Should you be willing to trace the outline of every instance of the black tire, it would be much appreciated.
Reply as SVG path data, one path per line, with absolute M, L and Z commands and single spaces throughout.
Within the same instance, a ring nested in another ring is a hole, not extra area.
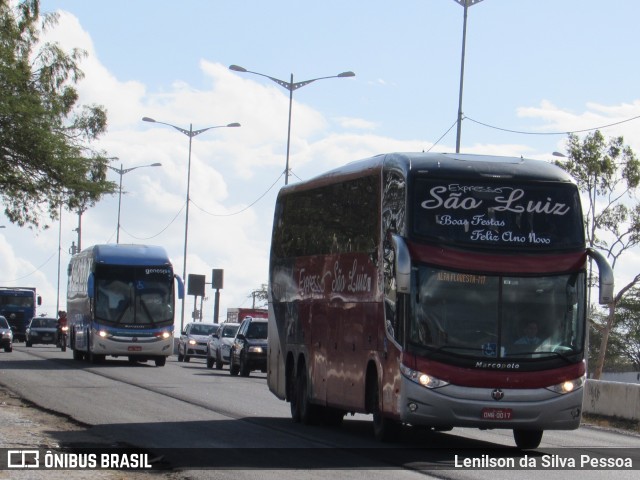
M 212 369 L 214 364 L 214 359 L 209 356 L 209 352 L 207 352 L 206 365 L 206 366 L 208 369 Z
M 223 363 L 221 359 L 220 351 L 218 350 L 216 355 L 216 359 L 215 366 L 217 370 L 221 370 L 223 367 Z
M 233 358 L 231 358 L 229 372 L 230 370 L 230 375 L 234 376 L 238 375 L 239 371 L 239 367 L 234 365 Z
M 95 354 L 90 351 L 85 354 L 85 355 L 88 360 L 91 364 L 101 364 L 105 359 L 105 355 Z
M 239 372 L 240 376 L 247 377 L 250 375 L 250 371 L 249 366 L 246 361 L 245 355 L 241 355 L 240 359 Z
M 73 349 L 73 359 L 79 361 L 83 360 L 84 356 L 83 352 L 79 351 L 80 350 Z
M 26 347 L 31 347 L 32 345 L 32 343 L 28 341 L 25 342 Z
M 392 442 L 397 441 L 401 431 L 401 424 L 394 420 L 386 417 L 381 410 L 381 398 L 379 385 L 376 372 L 370 378 L 370 383 L 368 387 L 369 398 L 371 411 L 373 415 L 373 430 L 374 436 L 378 441 L 387 442 Z
M 166 362 L 166 357 L 162 356 L 163 357 L 156 357 L 155 359 L 155 363 L 156 367 L 161 367 L 165 366 Z
M 286 382 L 287 382 L 286 388 L 287 392 L 287 396 L 289 400 L 290 404 L 291 417 L 294 423 L 301 423 L 300 414 L 299 401 L 297 387 L 296 383 L 295 376 L 292 372 L 287 378 Z
M 543 434 L 543 430 L 524 430 L 514 429 L 513 432 L 514 439 L 517 447 L 521 449 L 535 449 L 540 445 Z
M 323 422 L 324 425 L 330 427 L 337 427 L 341 425 L 343 421 L 344 417 L 346 413 L 345 411 L 330 407 L 324 407 L 322 412 Z
M 12 345 L 10 345 L 4 348 L 5 353 L 6 352 L 12 352 L 13 348 L 12 349 Z
M 190 357 L 185 354 L 183 358 L 183 362 L 188 362 L 190 361 Z
M 64 343 L 62 343 L 60 347 L 62 352 L 66 352 L 66 344 Z
M 308 380 L 306 366 L 303 364 L 298 370 L 296 378 L 296 391 L 299 410 L 300 423 L 307 425 L 318 425 L 320 418 L 320 410 L 318 406 L 310 402 L 308 391 Z

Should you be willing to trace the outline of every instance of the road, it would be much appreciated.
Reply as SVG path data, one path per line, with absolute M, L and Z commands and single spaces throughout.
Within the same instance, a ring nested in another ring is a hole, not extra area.
M 344 479 L 363 478 L 364 471 L 368 480 L 430 478 L 465 479 L 486 478 L 489 471 L 463 465 L 465 455 L 480 463 L 488 451 L 492 462 L 522 461 L 525 454 L 513 448 L 512 433 L 506 430 L 455 429 L 445 434 L 406 429 L 401 443 L 389 445 L 376 442 L 372 436 L 370 416 L 347 416 L 341 428 L 314 427 L 295 424 L 290 420 L 288 404 L 279 400 L 268 391 L 265 374 L 254 372 L 247 378 L 230 376 L 227 368 L 220 371 L 207 369 L 202 359 L 180 364 L 174 356 L 161 369 L 150 363 L 130 364 L 122 359 L 109 359 L 100 366 L 73 360 L 69 351 L 64 353 L 50 346 L 34 346 L 29 348 L 17 343 L 12 353 L 0 356 L 0 383 L 24 398 L 46 409 L 66 415 L 86 425 L 91 434 L 105 440 L 104 445 L 132 446 L 162 453 L 165 466 L 189 473 L 187 478 L 210 478 L 211 470 L 198 471 L 210 455 L 223 455 L 221 462 L 228 469 L 216 470 L 215 478 L 325 478 L 335 471 Z M 624 457 L 633 459 L 635 470 L 617 469 L 611 473 L 616 478 L 636 478 L 640 464 L 640 435 L 584 426 L 572 432 L 545 432 L 540 448 L 527 454 L 539 468 L 518 470 L 518 476 L 526 478 L 601 478 L 602 472 L 592 469 L 555 469 L 575 454 L 588 454 L 595 458 Z M 491 479 L 512 478 L 514 471 L 491 467 Z M 74 445 L 74 437 L 61 431 L 60 445 Z M 454 458 L 456 452 L 461 453 L 457 469 Z

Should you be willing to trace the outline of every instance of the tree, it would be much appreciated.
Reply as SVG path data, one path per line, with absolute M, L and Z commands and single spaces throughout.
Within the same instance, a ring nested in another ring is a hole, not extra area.
M 640 371 L 640 288 L 637 287 L 630 290 L 618 306 L 617 317 L 618 333 L 622 339 L 619 346 L 620 355 L 626 363 L 630 365 L 633 370 Z
M 0 0 L 0 128 L 0 193 L 7 218 L 20 226 L 43 227 L 43 213 L 56 220 L 61 205 L 75 212 L 93 205 L 105 194 L 116 192 L 117 184 L 106 180 L 108 160 L 105 153 L 91 148 L 90 143 L 106 131 L 107 117 L 105 109 L 99 105 L 77 106 L 78 94 L 74 86 L 84 76 L 77 64 L 87 53 L 76 48 L 68 54 L 56 43 L 40 43 L 40 34 L 57 22 L 56 14 L 40 15 L 40 0 L 23 0 L 14 6 L 12 0 Z
M 585 225 L 588 245 L 606 253 L 614 271 L 618 262 L 623 256 L 640 243 L 640 204 L 634 202 L 634 194 L 640 182 L 640 163 L 629 146 L 624 145 L 623 137 L 610 138 L 608 142 L 598 130 L 582 139 L 571 133 L 568 138 L 568 160 L 564 162 L 555 162 L 573 176 L 580 190 L 586 198 Z M 634 286 L 640 282 L 640 272 L 633 279 L 620 288 L 609 305 L 603 322 L 599 322 L 594 318 L 590 319 L 592 323 L 601 333 L 601 337 L 594 377 L 599 378 L 602 372 L 609 336 L 616 323 L 616 308 Z
M 253 299 L 252 308 L 263 308 L 267 306 L 268 302 L 268 292 L 266 284 L 262 284 L 260 288 L 253 291 L 251 293 L 249 296 Z M 258 302 L 258 305 L 255 303 Z

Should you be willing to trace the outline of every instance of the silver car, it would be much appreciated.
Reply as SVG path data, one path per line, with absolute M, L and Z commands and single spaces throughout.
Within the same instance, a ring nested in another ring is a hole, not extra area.
M 214 362 L 217 369 L 222 369 L 224 364 L 229 364 L 229 359 L 230 349 L 237 331 L 240 325 L 239 323 L 232 323 L 231 322 L 221 324 L 217 331 L 211 336 L 208 342 L 206 362 L 209 369 L 213 368 Z
M 0 345 L 4 350 L 6 352 L 12 352 L 13 333 L 5 317 L 0 315 Z
M 186 325 L 185 329 L 180 337 L 178 345 L 178 362 L 189 362 L 190 358 L 206 358 L 208 337 L 215 332 L 219 325 L 212 323 L 194 322 Z

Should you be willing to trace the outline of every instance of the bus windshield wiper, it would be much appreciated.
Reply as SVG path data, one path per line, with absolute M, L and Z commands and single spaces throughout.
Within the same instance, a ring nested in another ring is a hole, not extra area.
M 150 323 L 152 327 L 156 327 L 156 323 L 155 323 L 151 314 L 148 309 L 144 300 L 140 296 L 140 303 L 144 310 L 146 314 L 149 319 L 149 323 Z

